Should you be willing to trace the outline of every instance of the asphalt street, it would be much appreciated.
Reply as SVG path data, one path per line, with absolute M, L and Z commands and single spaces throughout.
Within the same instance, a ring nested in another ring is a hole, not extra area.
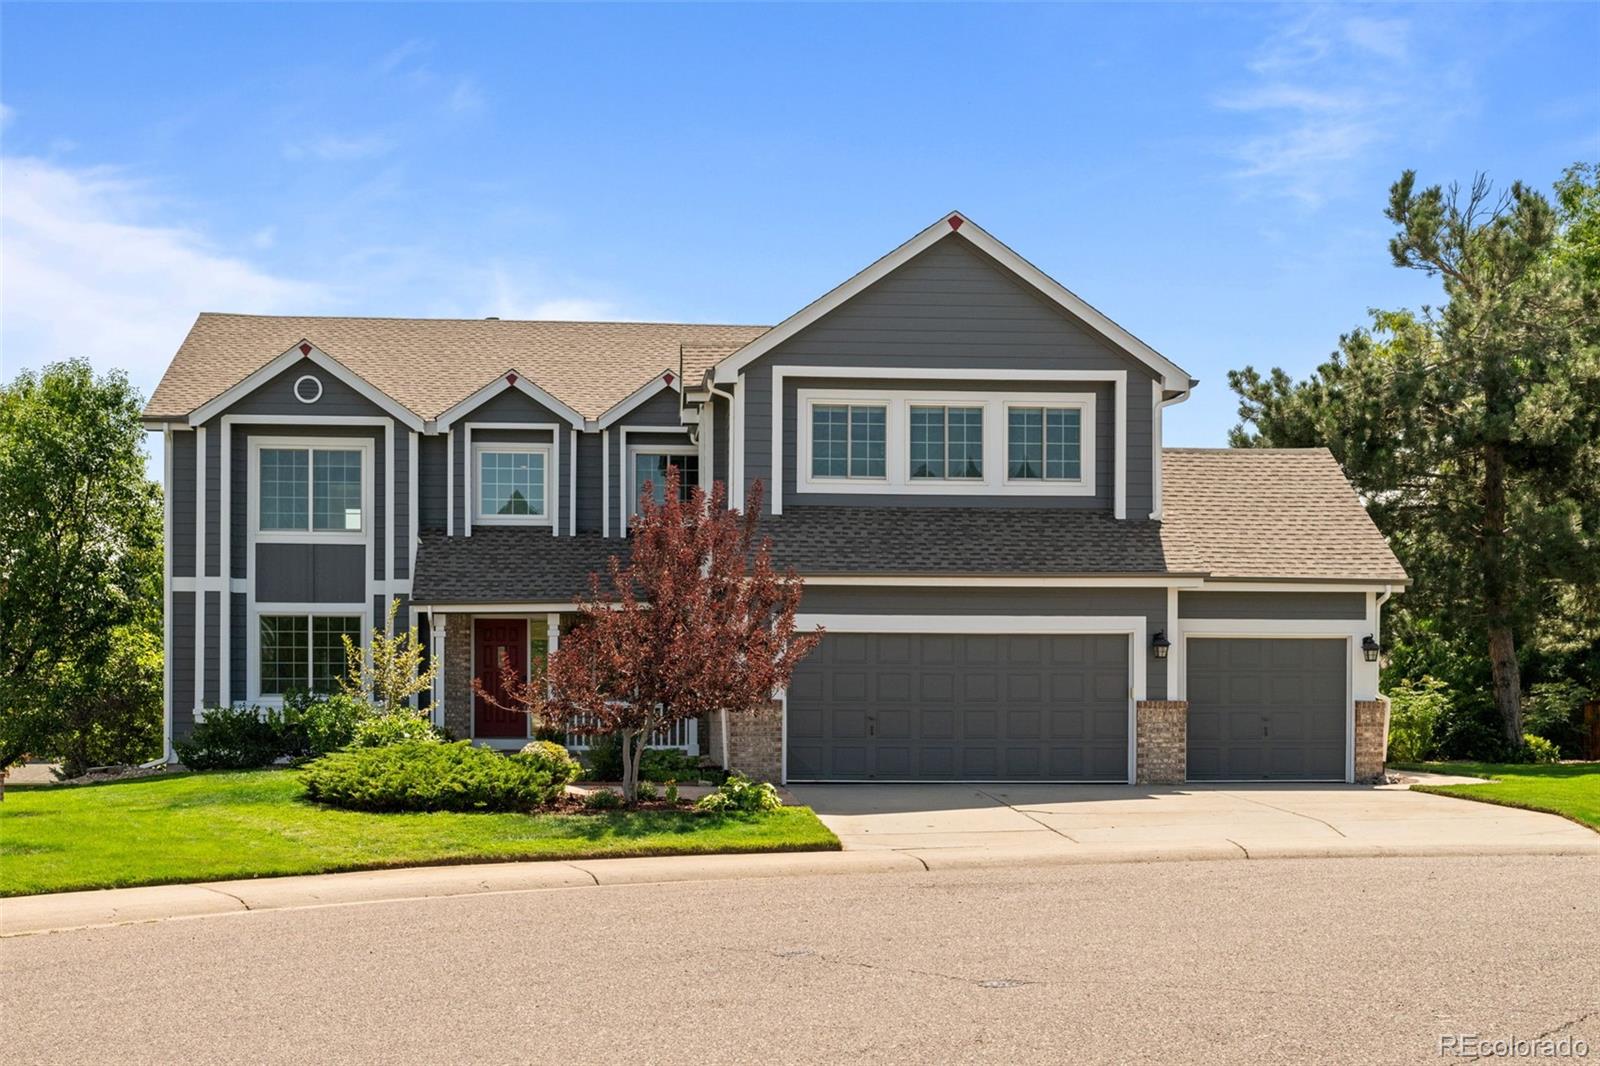
M 682 1062 L 1438 1062 L 1441 1035 L 1587 1041 L 1590 1061 L 1600 1061 L 1600 858 L 1502 857 L 1186 862 L 804 877 L 562 889 L 235 914 L 17 937 L 0 942 L 0 1023 L 7 1062 L 315 1063 Z

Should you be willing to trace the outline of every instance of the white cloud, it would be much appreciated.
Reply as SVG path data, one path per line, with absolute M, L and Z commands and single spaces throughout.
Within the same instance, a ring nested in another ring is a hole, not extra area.
M 380 157 L 394 150 L 396 143 L 393 138 L 380 134 L 369 134 L 358 136 L 347 136 L 327 135 L 305 142 L 286 144 L 283 150 L 285 157 L 292 160 L 311 158 L 326 161 L 349 161 Z
M 558 297 L 529 293 L 523 283 L 513 278 L 505 267 L 497 266 L 490 269 L 487 288 L 489 295 L 479 314 L 509 319 L 548 320 L 617 320 L 621 318 L 615 304 L 605 299 L 578 297 Z
M 7 378 L 22 368 L 78 356 L 87 357 L 97 369 L 122 368 L 147 397 L 199 310 L 224 310 L 266 313 L 315 311 L 325 305 L 328 296 L 318 284 L 276 277 L 243 259 L 220 252 L 196 229 L 147 221 L 152 204 L 144 186 L 111 169 L 69 169 L 35 158 L 0 158 L 5 195 L 0 204 L 0 344 Z
M 16 115 L 16 110 L 0 101 L 0 128 L 7 126 L 13 121 Z
M 1314 207 L 1352 182 L 1352 171 L 1381 148 L 1409 134 L 1404 123 L 1426 104 L 1433 124 L 1448 122 L 1458 110 L 1449 98 L 1465 89 L 1460 66 L 1430 63 L 1412 48 L 1412 24 L 1404 18 L 1352 15 L 1342 8 L 1299 9 L 1292 20 L 1269 35 L 1246 65 L 1249 82 L 1217 96 L 1215 106 L 1240 116 L 1246 123 L 1243 134 L 1226 147 L 1238 165 L 1234 175 L 1246 189 L 1284 196 Z

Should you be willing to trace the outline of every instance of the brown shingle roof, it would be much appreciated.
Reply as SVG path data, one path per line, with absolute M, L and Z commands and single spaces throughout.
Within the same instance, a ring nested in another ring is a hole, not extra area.
M 304 339 L 422 418 L 433 418 L 511 369 L 589 418 L 597 418 L 661 372 L 678 369 L 682 345 L 715 346 L 731 352 L 766 331 L 767 327 L 657 323 L 261 316 L 201 313 L 156 389 L 144 413 L 154 419 L 186 416 Z
M 702 386 L 707 373 L 719 362 L 742 347 L 744 343 L 726 343 L 724 344 L 683 344 L 682 349 L 682 374 L 687 387 L 694 388 Z
M 1407 575 L 1357 497 L 1331 453 L 1325 449 L 1178 449 L 1163 450 L 1163 549 L 1169 571 L 1202 571 L 1214 578 L 1254 578 L 1407 581 Z

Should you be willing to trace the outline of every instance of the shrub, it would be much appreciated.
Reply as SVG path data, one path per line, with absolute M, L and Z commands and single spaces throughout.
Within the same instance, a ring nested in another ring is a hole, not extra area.
M 1537 764 L 1552 764 L 1560 761 L 1560 751 L 1557 745 L 1545 738 L 1530 733 L 1524 735 L 1519 761 Z
M 679 790 L 678 785 L 674 782 L 669 782 L 665 789 L 665 800 L 668 804 L 676 806 L 679 801 Z
M 1462 692 L 1457 690 L 1441 711 L 1434 728 L 1435 757 L 1448 760 L 1500 761 L 1508 755 L 1508 746 L 1503 730 L 1503 721 L 1491 698 L 1483 691 Z
M 358 721 L 348 746 L 362 748 L 381 747 L 406 743 L 439 743 L 442 738 L 440 732 L 424 717 L 410 712 L 400 712 L 391 714 L 376 714 Z
M 636 788 L 636 800 L 642 802 L 653 801 L 659 798 L 660 793 L 655 783 L 641 779 Z
M 681 749 L 673 748 L 647 749 L 642 756 L 640 774 L 642 780 L 663 783 L 671 781 L 698 781 L 702 777 L 697 757 L 691 756 Z
M 611 810 L 620 809 L 624 804 L 623 797 L 617 791 L 610 789 L 601 789 L 587 795 L 584 801 L 584 807 L 594 810 Z
M 363 700 L 347 694 L 324 696 L 306 693 L 293 693 L 285 701 L 284 716 L 287 744 L 298 752 L 313 755 L 322 755 L 346 746 L 352 742 L 361 723 L 372 717 L 374 709 Z
M 510 758 L 462 740 L 455 743 L 412 742 L 376 747 L 352 748 L 326 755 L 306 765 L 302 771 L 308 797 L 318 802 L 351 809 L 380 812 L 407 811 L 521 811 L 552 802 L 563 790 L 546 771 L 521 758 Z
M 1434 753 L 1436 723 L 1451 707 L 1450 695 L 1444 682 L 1430 676 L 1415 682 L 1407 680 L 1388 693 L 1390 704 L 1390 721 L 1387 758 L 1396 762 L 1414 762 L 1429 759 Z
M 196 723 L 188 739 L 176 741 L 174 745 L 180 760 L 187 767 L 195 770 L 248 769 L 266 765 L 289 751 L 284 718 L 280 713 L 253 708 L 212 707 L 207 709 L 204 720 Z
M 718 790 L 700 799 L 696 804 L 696 809 L 710 812 L 733 813 L 759 813 L 773 811 L 781 808 L 782 802 L 774 786 L 765 782 L 753 782 L 741 774 L 731 774 Z
M 537 740 L 526 745 L 516 757 L 528 764 L 550 774 L 552 782 L 561 787 L 577 779 L 582 769 L 581 765 L 561 744 L 546 740 Z
M 1593 697 L 1587 686 L 1570 680 L 1558 680 L 1533 684 L 1524 703 L 1524 724 L 1527 732 L 1549 740 L 1570 757 L 1581 757 L 1583 742 L 1582 711 L 1584 703 Z
M 590 745 L 584 752 L 584 761 L 588 769 L 588 777 L 592 780 L 620 780 L 622 775 L 622 751 L 620 739 L 614 734 L 589 737 Z

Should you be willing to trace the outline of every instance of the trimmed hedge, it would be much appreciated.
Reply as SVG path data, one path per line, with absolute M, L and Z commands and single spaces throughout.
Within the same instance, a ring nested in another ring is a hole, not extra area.
M 362 811 L 519 811 L 553 803 L 572 777 L 552 760 L 509 756 L 462 741 L 453 743 L 412 742 L 379 747 L 349 749 L 327 755 L 303 767 L 302 774 L 308 797 L 317 802 Z

